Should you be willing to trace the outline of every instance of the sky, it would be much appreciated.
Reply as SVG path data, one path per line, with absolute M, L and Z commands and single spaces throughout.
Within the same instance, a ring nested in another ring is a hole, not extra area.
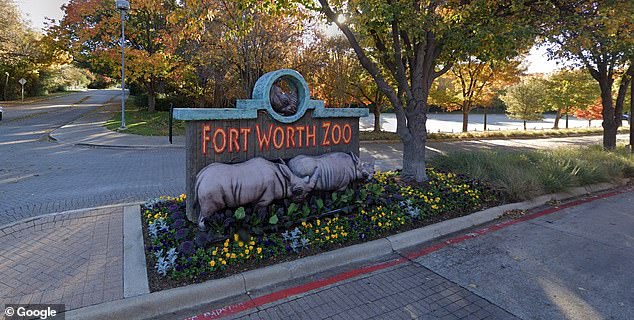
M 30 20 L 34 29 L 41 29 L 44 27 L 45 17 L 53 18 L 57 20 L 61 18 L 63 14 L 60 8 L 62 5 L 69 2 L 68 0 L 13 0 L 18 6 L 25 16 L 26 20 Z M 114 7 L 114 0 L 113 5 Z
M 25 15 L 27 19 L 31 21 L 32 25 L 35 29 L 41 29 L 44 27 L 45 17 L 52 18 L 58 20 L 63 16 L 61 9 L 60 9 L 63 4 L 68 3 L 68 0 L 14 0 L 14 1 Z M 547 60 L 545 48 L 533 48 L 528 55 L 526 63 L 528 73 L 548 73 L 558 68 L 555 62 Z

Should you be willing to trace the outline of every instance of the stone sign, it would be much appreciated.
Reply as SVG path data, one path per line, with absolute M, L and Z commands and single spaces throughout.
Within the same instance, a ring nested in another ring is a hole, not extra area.
M 368 109 L 352 108 L 325 108 L 323 101 L 310 99 L 310 93 L 304 78 L 297 72 L 288 68 L 264 74 L 256 83 L 250 100 L 237 100 L 237 108 L 174 108 L 174 119 L 186 121 L 186 176 L 187 216 L 192 221 L 196 221 L 198 213 L 194 209 L 194 196 L 196 176 L 200 170 L 212 163 L 240 163 L 259 156 L 269 160 L 287 160 L 298 155 L 320 155 L 332 152 L 350 152 L 358 156 L 359 150 L 359 117 L 368 116 Z

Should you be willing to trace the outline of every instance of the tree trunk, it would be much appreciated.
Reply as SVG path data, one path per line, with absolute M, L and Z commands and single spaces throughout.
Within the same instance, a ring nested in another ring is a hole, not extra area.
M 630 150 L 633 155 L 634 153 L 634 119 L 632 118 L 634 114 L 634 80 L 631 81 L 630 96 L 630 110 L 628 119 L 630 127 Z
M 557 112 L 556 117 L 554 123 L 553 129 L 559 129 L 559 122 L 561 118 L 562 114 L 562 109 L 558 109 Z
M 487 129 L 487 112 L 486 108 L 483 109 L 484 113 L 483 121 L 484 123 L 484 130 L 486 133 Z
M 404 146 L 403 153 L 403 167 L 402 176 L 407 180 L 412 180 L 420 183 L 427 180 L 425 161 L 425 146 L 427 133 L 426 130 L 426 122 L 427 118 L 424 113 L 419 113 L 415 114 L 410 114 L 408 125 L 410 135 L 400 135 Z
M 527 123 L 525 119 L 523 122 L 523 126 L 524 130 L 527 130 L 527 126 L 526 123 Z
M 602 113 L 603 118 L 602 127 L 604 128 L 603 137 L 603 148 L 606 150 L 612 150 L 616 148 L 616 136 L 618 128 L 615 118 L 615 113 L 612 96 L 612 88 L 613 80 L 603 76 L 599 82 L 601 91 L 601 99 L 603 108 Z
M 589 129 L 591 126 L 591 121 L 593 120 L 588 120 L 589 125 Z
M 565 116 L 565 125 L 566 129 L 569 129 L 569 111 L 567 108 Z
M 624 111 L 624 104 L 626 95 L 630 80 L 630 78 L 627 74 L 622 77 L 617 96 L 615 107 L 615 119 L 617 127 L 620 127 L 622 124 L 622 118 Z
M 153 92 L 148 92 L 148 111 L 151 112 L 155 112 L 156 110 L 156 94 Z
M 468 130 L 469 113 L 467 110 L 463 110 L 463 119 L 462 128 L 462 132 L 467 132 Z
M 374 132 L 381 132 L 381 122 L 380 124 L 381 109 L 379 106 L 375 105 L 373 109 L 374 119 Z

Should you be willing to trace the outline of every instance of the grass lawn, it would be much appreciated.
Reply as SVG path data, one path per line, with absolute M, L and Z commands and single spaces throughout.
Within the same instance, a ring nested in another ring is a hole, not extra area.
M 165 111 L 149 112 L 144 109 L 146 108 L 140 108 L 134 104 L 134 99 L 128 99 L 126 103 L 126 133 L 148 136 L 167 136 L 169 133 L 169 112 Z M 121 125 L 121 112 L 117 112 L 113 116 L 105 125 L 109 130 L 118 131 Z M 185 134 L 185 130 L 184 123 L 181 121 L 174 120 L 173 125 L 173 135 L 176 136 Z

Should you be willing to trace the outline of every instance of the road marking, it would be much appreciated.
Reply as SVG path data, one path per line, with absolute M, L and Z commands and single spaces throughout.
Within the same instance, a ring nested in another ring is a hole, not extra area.
M 39 174 L 28 174 L 24 175 L 15 177 L 7 178 L 0 180 L 0 184 L 9 183 L 16 183 L 23 180 L 27 179 L 27 178 L 39 176 Z

